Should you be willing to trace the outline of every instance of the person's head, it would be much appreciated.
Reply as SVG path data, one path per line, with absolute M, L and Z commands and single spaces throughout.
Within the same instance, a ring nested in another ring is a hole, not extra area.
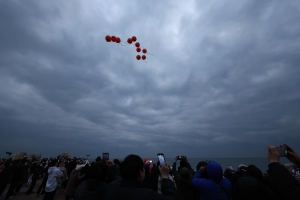
M 180 176 L 182 179 L 189 180 L 190 176 L 190 174 L 188 168 L 184 167 L 180 170 Z
M 95 161 L 97 162 L 101 161 L 101 157 L 99 156 L 98 156 Z
M 142 181 L 144 180 L 145 176 L 144 164 L 142 159 L 139 156 L 131 154 L 132 155 L 128 155 L 121 164 L 120 169 L 121 177 L 124 179 L 136 179 L 136 178 Z
M 231 174 L 235 174 L 236 171 L 235 171 L 231 165 L 227 165 L 225 171 L 224 172 L 224 176 L 226 176 Z
M 149 164 L 149 162 L 147 162 L 151 160 L 149 158 L 145 158 L 143 162 L 145 163 L 143 164 Z
M 113 161 L 115 165 L 116 164 L 120 166 L 120 161 L 118 159 L 114 159 Z
M 180 164 L 178 168 L 178 171 L 181 171 L 182 168 L 185 167 L 187 168 L 188 166 L 187 162 L 184 160 L 180 160 Z
M 87 178 L 90 179 L 96 180 L 100 182 L 104 182 L 106 179 L 108 172 L 108 168 L 107 164 L 101 161 L 100 161 L 98 162 L 97 162 L 88 169 Z
M 217 182 L 221 181 L 223 177 L 223 172 L 222 168 L 220 164 L 214 161 L 210 161 L 206 166 L 206 171 L 208 178 Z
M 196 167 L 196 171 L 197 171 L 202 167 L 206 166 L 207 164 L 208 163 L 204 161 L 200 161 L 197 165 Z
M 241 173 L 247 173 L 247 170 L 248 166 L 244 164 L 241 164 L 238 166 L 238 170 L 237 171 Z
M 261 181 L 263 180 L 263 175 L 261 170 L 254 165 L 250 165 L 247 167 L 247 171 L 248 175 L 249 175 Z
M 50 166 L 51 164 L 51 168 L 52 167 L 58 166 L 59 160 L 57 159 L 53 159 L 51 162 Z

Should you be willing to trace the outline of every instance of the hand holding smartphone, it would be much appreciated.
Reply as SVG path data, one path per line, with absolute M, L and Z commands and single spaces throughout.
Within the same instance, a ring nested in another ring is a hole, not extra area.
M 279 153 L 280 157 L 287 157 L 287 147 L 283 146 L 279 146 L 281 147 L 276 147 L 276 148 Z

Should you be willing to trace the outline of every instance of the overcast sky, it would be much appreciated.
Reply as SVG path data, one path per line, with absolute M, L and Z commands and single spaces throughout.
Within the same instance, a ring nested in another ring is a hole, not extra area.
M 43 157 L 55 156 L 63 152 L 68 152 L 74 156 L 83 156 L 89 154 L 94 157 L 108 151 L 113 158 L 123 158 L 132 152 L 143 157 L 155 157 L 157 152 L 163 152 L 167 158 L 182 154 L 191 157 L 265 157 L 267 152 L 266 145 L 278 145 L 287 143 L 300 152 L 300 4 L 299 0 L 277 1 L 230 0 L 226 1 L 184 1 L 180 0 L 164 1 L 143 1 L 135 0 L 127 1 L 63 0 L 42 1 L 28 0 L 0 0 L 0 157 L 5 157 L 5 151 L 35 153 L 41 153 Z M 114 35 L 119 37 L 126 43 L 127 38 L 135 35 L 143 48 L 148 48 L 147 62 L 135 58 L 138 53 L 133 45 L 122 46 L 105 40 L 105 35 Z

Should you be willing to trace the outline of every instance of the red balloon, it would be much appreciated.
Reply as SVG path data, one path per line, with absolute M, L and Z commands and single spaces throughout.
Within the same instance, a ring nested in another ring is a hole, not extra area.
M 108 43 L 109 42 L 111 41 L 111 37 L 108 35 L 106 35 L 105 39 Z
M 131 44 L 132 43 L 132 39 L 130 38 L 128 38 L 127 43 Z
M 138 42 L 136 42 L 135 45 L 136 47 L 140 47 L 140 43 Z
M 118 37 L 116 37 L 116 43 L 120 43 L 121 41 L 122 40 Z
M 141 51 L 145 54 L 148 52 L 146 51 L 148 50 L 144 49 Z
M 136 49 L 137 52 L 140 52 L 141 50 L 138 46 Z
M 136 36 L 132 36 L 132 38 L 131 38 L 134 43 L 137 39 Z
M 116 42 L 116 37 L 115 36 L 111 36 L 111 40 L 112 42 Z
M 144 55 L 142 55 L 142 59 L 145 60 L 146 58 L 146 56 Z
M 136 57 L 137 60 L 140 60 L 141 58 L 140 54 L 139 56 L 138 54 Z

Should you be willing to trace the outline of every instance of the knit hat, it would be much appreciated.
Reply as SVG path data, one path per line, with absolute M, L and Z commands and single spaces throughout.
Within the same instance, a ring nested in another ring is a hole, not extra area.
M 184 167 L 180 170 L 180 177 L 186 180 L 189 180 L 190 176 L 188 168 Z
M 151 166 L 149 161 L 151 160 L 149 158 L 145 158 L 144 161 L 144 167 L 147 173 L 150 172 L 152 172 L 153 167 Z
M 144 164 L 149 160 L 151 160 L 149 158 L 145 158 L 144 160 Z
M 230 170 L 234 170 L 232 166 L 231 165 L 227 165 L 226 168 L 226 169 Z
M 243 164 L 240 164 L 238 167 L 238 171 L 247 172 L 247 170 L 248 166 Z

